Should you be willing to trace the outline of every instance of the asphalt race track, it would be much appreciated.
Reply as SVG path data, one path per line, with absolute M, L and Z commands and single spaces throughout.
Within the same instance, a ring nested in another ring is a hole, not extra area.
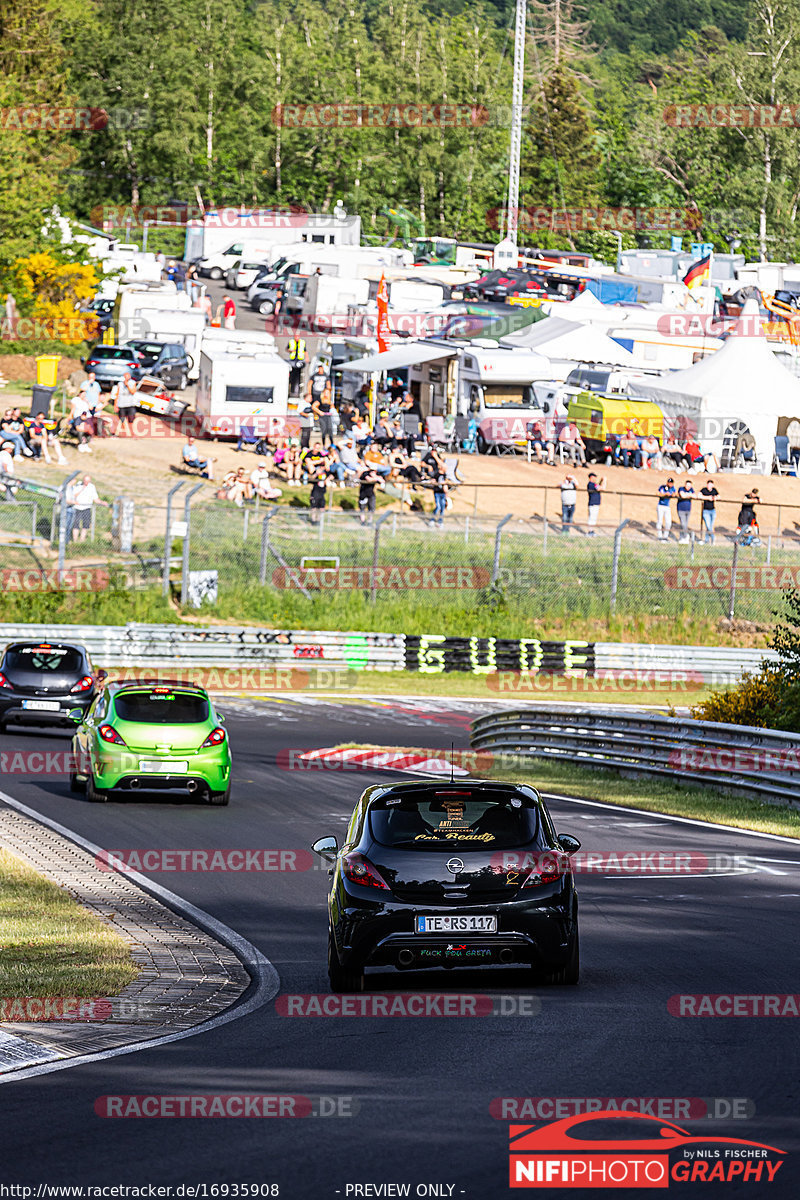
M 797 989 L 797 918 L 800 889 L 800 850 L 786 841 L 741 835 L 647 814 L 554 799 L 549 802 L 560 832 L 573 832 L 591 851 L 673 851 L 748 856 L 748 867 L 687 877 L 583 875 L 577 881 L 581 904 L 582 980 L 579 987 L 536 988 L 517 970 L 370 975 L 369 991 L 430 991 L 537 997 L 537 1015 L 486 1017 L 287 1017 L 279 1014 L 281 995 L 327 993 L 325 871 L 161 873 L 152 877 L 249 939 L 278 968 L 279 1000 L 209 1033 L 161 1047 L 0 1085 L 0 1149 L 6 1185 L 279 1184 L 281 1198 L 358 1197 L 347 1185 L 410 1184 L 410 1193 L 492 1200 L 508 1191 L 508 1124 L 490 1113 L 491 1101 L 503 1097 L 623 1098 L 634 1097 L 745 1099 L 750 1119 L 680 1120 L 690 1131 L 763 1142 L 788 1152 L 774 1183 L 670 1184 L 681 1195 L 800 1197 L 800 1130 L 798 1124 L 797 1018 L 672 1017 L 666 1003 L 674 993 L 791 993 Z M 229 809 L 139 800 L 95 806 L 69 793 L 66 782 L 6 775 L 0 786 L 15 798 L 107 849 L 254 848 L 305 849 L 321 834 L 341 834 L 357 794 L 380 775 L 365 772 L 287 771 L 277 766 L 278 751 L 359 740 L 382 745 L 468 746 L 468 719 L 479 707 L 455 701 L 231 702 L 223 704 L 235 758 L 233 797 Z M 94 1113 L 100 1095 L 264 1093 L 352 1098 L 357 1115 L 294 1119 L 106 1119 Z M 0 748 L 64 748 L 66 734 L 5 734 Z M 537 1186 L 537 1195 L 618 1194 Z M 432 1183 L 443 1190 L 417 1193 L 415 1187 Z

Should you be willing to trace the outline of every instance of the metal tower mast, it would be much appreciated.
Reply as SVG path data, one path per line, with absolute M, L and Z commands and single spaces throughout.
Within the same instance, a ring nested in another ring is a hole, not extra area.
M 523 81 L 525 49 L 526 15 L 526 0 L 516 0 L 514 67 L 511 118 L 509 181 L 508 189 L 507 236 L 513 243 L 517 244 L 520 163 L 522 124 Z

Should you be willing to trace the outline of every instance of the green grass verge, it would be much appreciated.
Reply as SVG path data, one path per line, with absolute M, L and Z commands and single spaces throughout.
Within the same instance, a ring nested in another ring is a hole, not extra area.
M 127 943 L 111 928 L 79 904 L 64 890 L 37 873 L 21 860 L 4 849 L 0 849 L 0 994 L 2 998 L 111 997 L 138 977 L 139 970 L 132 960 Z
M 546 759 L 532 761 L 529 770 L 508 769 L 499 764 L 482 770 L 479 763 L 474 773 L 479 777 L 531 784 L 543 792 L 556 792 L 657 813 L 684 817 L 800 839 L 800 810 L 775 806 L 746 796 L 716 791 L 713 787 L 692 787 L 654 777 L 634 778 L 609 769 L 587 769 Z M 425 752 L 420 748 L 398 747 L 382 747 L 359 743 L 341 743 L 333 749 L 364 749 Z

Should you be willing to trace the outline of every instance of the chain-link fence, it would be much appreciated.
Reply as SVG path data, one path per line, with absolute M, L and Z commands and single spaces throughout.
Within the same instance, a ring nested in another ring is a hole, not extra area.
M 295 600 L 316 599 L 329 627 L 356 628 L 366 613 L 376 629 L 384 609 L 396 624 L 399 598 L 408 628 L 433 627 L 449 614 L 449 627 L 477 609 L 513 620 L 561 620 L 568 631 L 570 619 L 659 617 L 738 618 L 761 623 L 773 623 L 783 589 L 800 577 L 800 543 L 790 535 L 765 534 L 749 545 L 718 527 L 716 544 L 704 544 L 693 528 L 681 543 L 673 529 L 670 541 L 660 542 L 633 520 L 594 529 L 539 516 L 491 518 L 449 511 L 438 524 L 431 516 L 393 508 L 364 513 L 251 502 L 240 507 L 212 498 L 208 484 L 190 480 L 176 484 L 158 505 L 121 495 L 80 515 L 65 500 L 65 487 L 35 491 L 20 485 L 0 503 L 0 565 L 6 590 L 15 586 L 9 572 L 25 570 L 29 586 L 37 570 L 48 583 L 103 588 L 114 571 L 130 586 L 160 588 L 163 594 L 197 606 L 216 597 L 234 601 L 247 588 L 264 598 L 256 607 L 263 621 L 291 622 Z M 296 607 L 298 623 L 308 616 L 308 604 Z M 98 577 L 74 574 L 95 567 Z
M 447 515 L 439 525 L 427 517 L 393 511 L 371 515 L 363 524 L 358 513 L 319 512 L 282 506 L 240 509 L 206 503 L 190 510 L 180 581 L 185 602 L 197 572 L 207 577 L 219 595 L 257 585 L 265 592 L 265 612 L 269 612 L 269 597 L 281 595 L 284 613 L 289 596 L 322 597 L 331 618 L 368 603 L 374 610 L 401 596 L 409 621 L 422 614 L 431 622 L 443 608 L 470 610 L 485 605 L 520 616 L 564 619 L 653 616 L 739 617 L 756 622 L 772 622 L 783 589 L 800 576 L 800 546 L 768 535 L 761 543 L 744 545 L 733 536 L 718 537 L 716 544 L 703 544 L 692 531 L 685 543 L 652 541 L 625 522 L 609 537 L 589 537 L 586 531 L 507 516 L 500 521 Z

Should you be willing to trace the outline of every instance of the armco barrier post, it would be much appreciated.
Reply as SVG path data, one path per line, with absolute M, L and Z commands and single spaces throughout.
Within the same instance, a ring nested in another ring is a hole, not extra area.
M 184 518 L 186 529 L 183 545 L 181 584 L 181 604 L 185 605 L 188 601 L 188 589 L 190 538 L 190 523 L 191 519 L 190 508 L 191 500 L 195 493 L 203 488 L 203 483 L 197 483 L 185 497 Z
M 266 584 L 267 564 L 270 545 L 270 533 L 269 524 L 271 520 L 278 512 L 278 507 L 274 506 L 264 516 L 262 524 L 259 573 L 259 582 L 262 586 Z
M 618 584 L 618 573 L 621 550 L 622 534 L 625 527 L 629 522 L 629 519 L 625 519 L 620 523 L 615 532 L 613 550 L 610 601 L 610 614 L 615 614 Z
M 733 621 L 735 612 L 736 584 L 736 577 L 739 549 L 739 543 L 735 539 L 733 547 L 733 555 L 729 596 L 728 613 L 728 619 Z
M 67 490 L 72 481 L 81 473 L 75 470 L 64 481 L 59 490 L 58 500 L 59 512 L 58 557 L 57 579 L 59 586 L 62 584 L 68 533 L 68 521 Z
M 372 566 L 370 580 L 370 601 L 373 606 L 376 602 L 377 586 L 377 574 L 380 540 L 381 525 L 393 514 L 387 512 L 383 517 L 379 518 L 374 527 Z
M 495 537 L 493 565 L 490 585 L 494 587 L 499 577 L 502 534 L 502 530 L 505 524 L 512 519 L 512 514 L 507 514 L 498 524 L 496 528 Z
M 176 484 L 167 494 L 166 509 L 166 521 L 164 545 L 164 558 L 162 572 L 162 592 L 165 597 L 169 594 L 170 563 L 172 543 L 171 527 L 172 515 L 172 498 L 185 484 L 185 480 Z

